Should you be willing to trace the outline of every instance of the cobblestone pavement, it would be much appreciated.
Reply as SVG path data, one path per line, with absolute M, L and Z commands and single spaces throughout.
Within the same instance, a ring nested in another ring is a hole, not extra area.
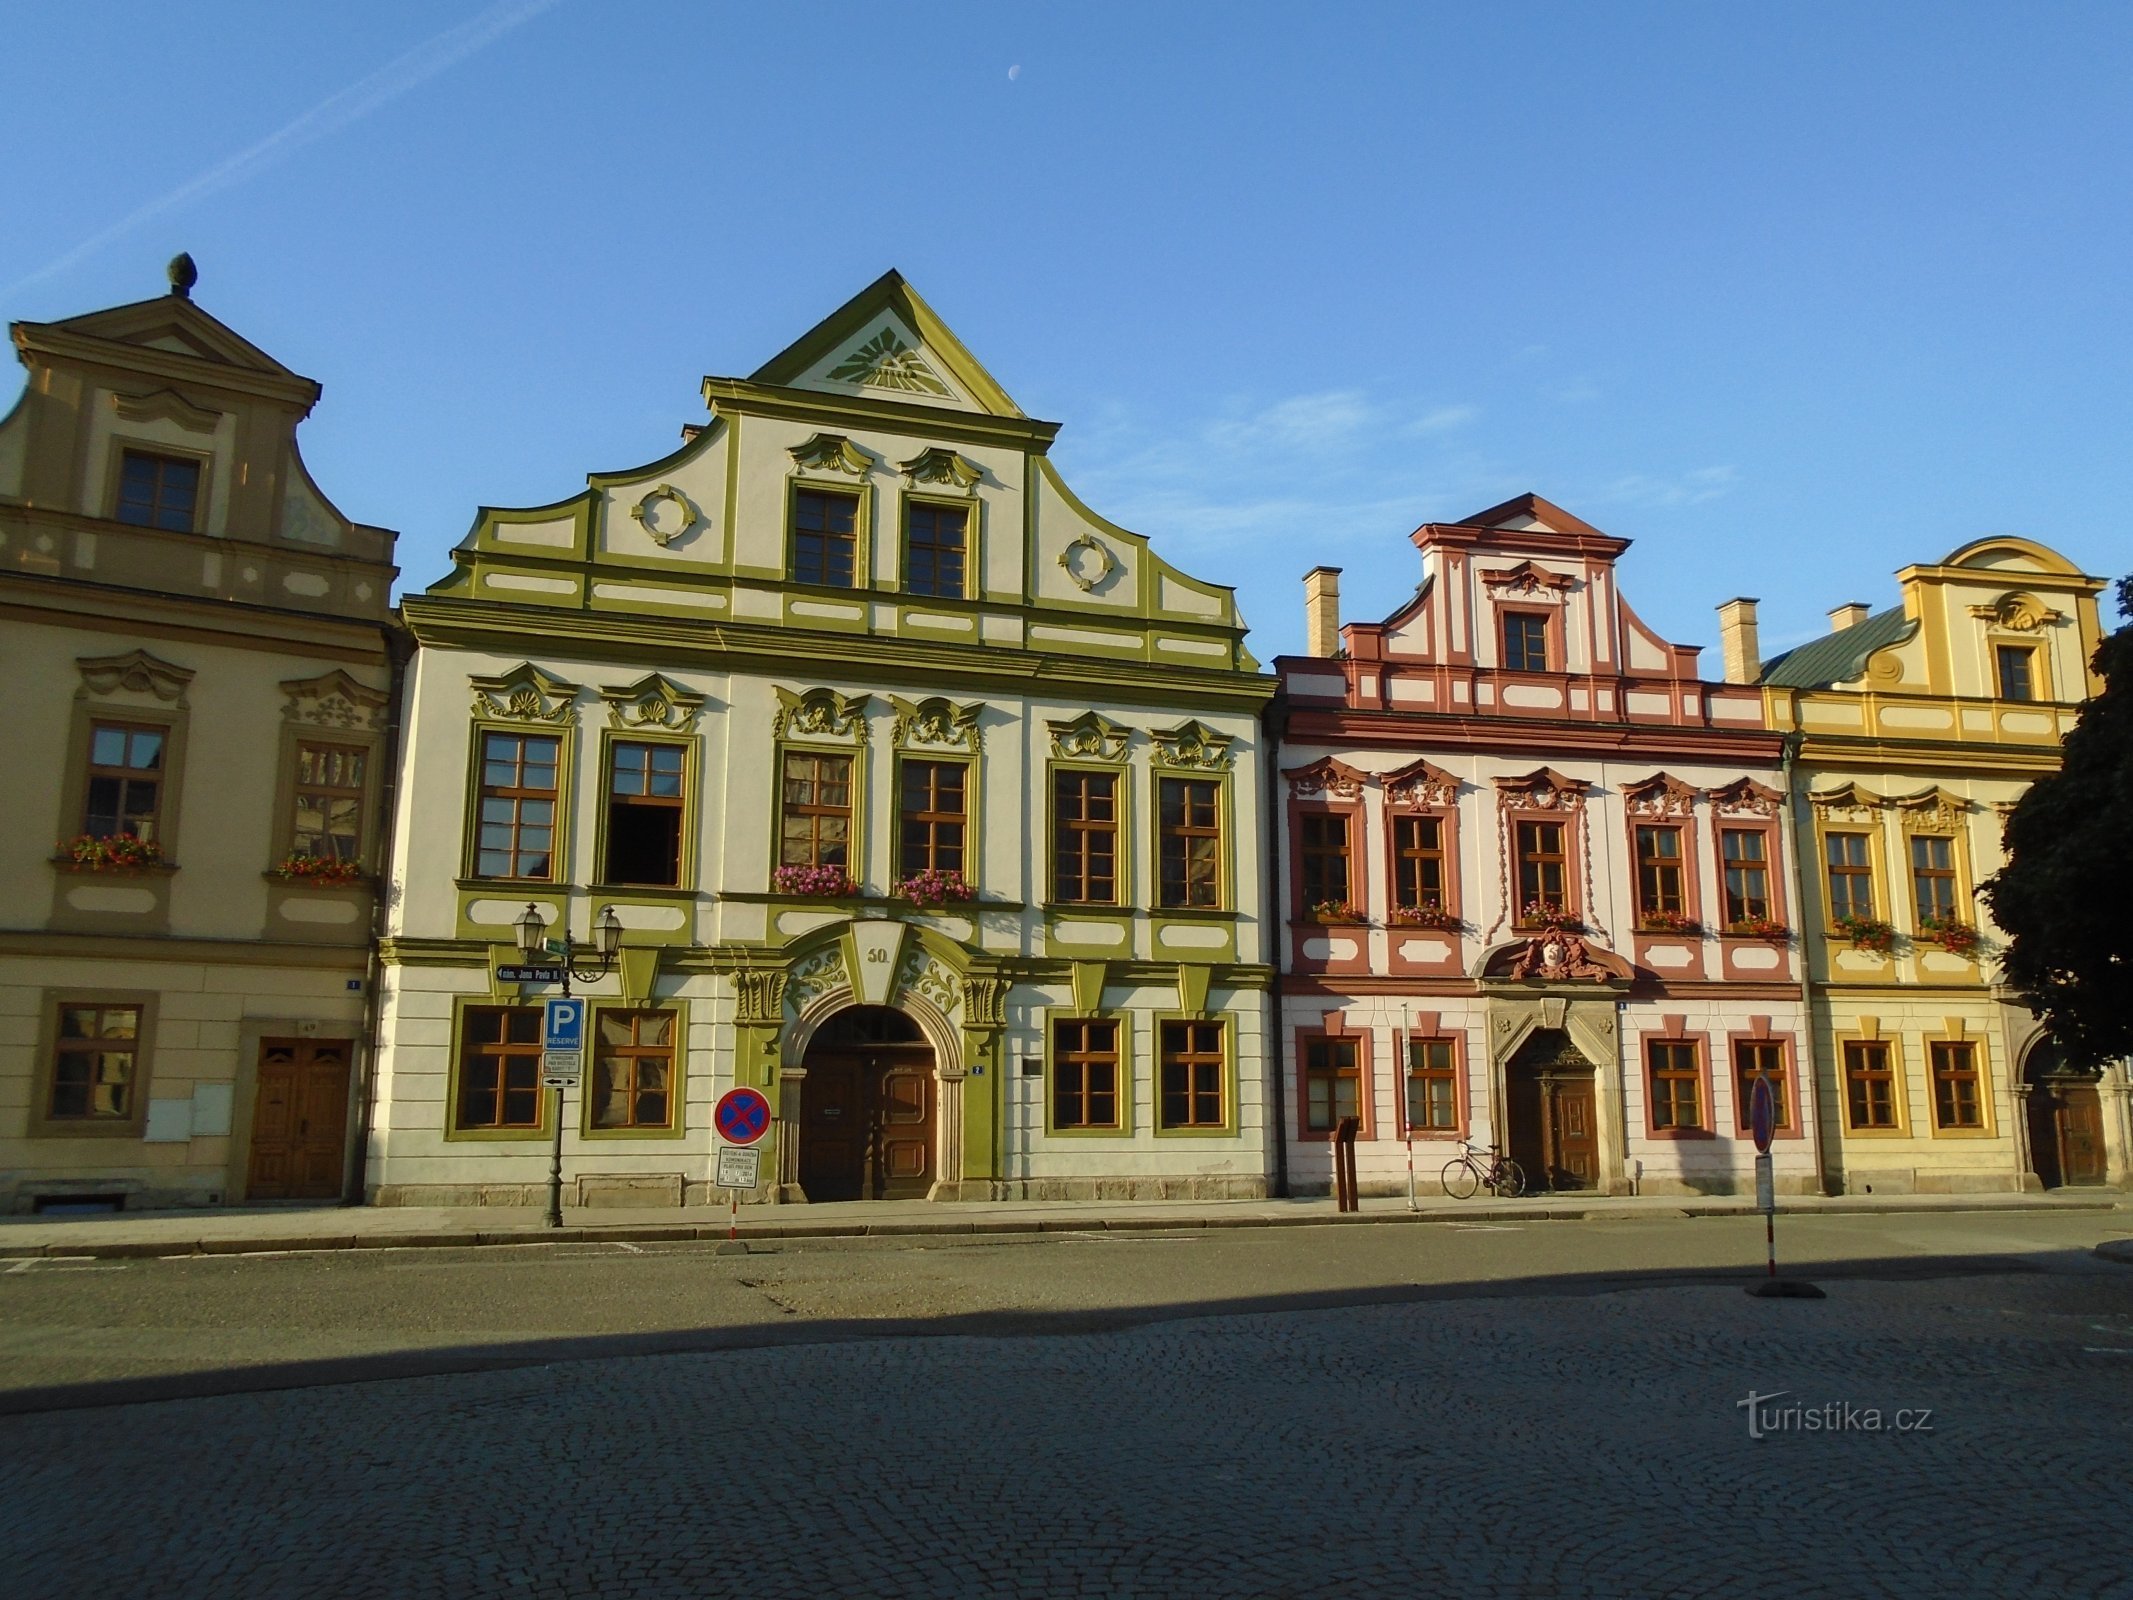
M 1826 1302 L 1752 1300 L 1731 1284 L 1542 1296 L 1507 1285 L 1485 1298 L 1200 1318 L 1101 1334 L 877 1339 L 720 1353 L 633 1357 L 0 1419 L 6 1489 L 0 1543 L 10 1596 L 337 1597 L 1308 1596 L 2133 1595 L 2118 1519 L 2133 1401 L 2133 1271 L 2094 1262 L 2086 1269 L 1887 1282 L 1832 1280 Z M 1789 1404 L 1877 1410 L 1885 1431 L 1750 1433 L 1741 1401 L 1753 1391 Z M 1923 1428 L 1893 1431 L 1896 1409 L 1931 1409 Z

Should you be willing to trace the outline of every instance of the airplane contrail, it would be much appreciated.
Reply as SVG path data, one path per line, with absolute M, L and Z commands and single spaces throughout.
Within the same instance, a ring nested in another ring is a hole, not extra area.
M 325 99 L 260 140 L 138 208 L 0 292 L 3 297 L 66 270 L 147 221 L 247 179 L 306 144 L 344 128 L 459 63 L 535 17 L 561 4 L 563 0 L 498 0 L 484 11 L 412 48 L 383 67 Z

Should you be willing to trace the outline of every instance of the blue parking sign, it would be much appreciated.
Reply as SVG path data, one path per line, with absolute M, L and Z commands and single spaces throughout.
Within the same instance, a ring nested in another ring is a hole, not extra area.
M 544 1004 L 544 1026 L 543 1049 L 547 1051 L 577 1051 L 583 1048 L 585 1001 L 574 998 L 549 998 Z

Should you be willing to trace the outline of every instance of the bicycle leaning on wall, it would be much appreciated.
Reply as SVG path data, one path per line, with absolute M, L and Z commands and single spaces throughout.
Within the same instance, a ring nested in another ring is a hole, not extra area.
M 1460 1155 L 1447 1163 L 1441 1174 L 1441 1183 L 1447 1195 L 1461 1199 L 1472 1197 L 1480 1187 L 1487 1186 L 1498 1198 L 1515 1198 L 1524 1192 L 1525 1180 L 1521 1167 L 1493 1145 L 1484 1150 L 1463 1139 Z

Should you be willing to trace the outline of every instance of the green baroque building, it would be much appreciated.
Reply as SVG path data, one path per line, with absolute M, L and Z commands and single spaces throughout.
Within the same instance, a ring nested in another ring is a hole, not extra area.
M 367 1182 L 383 1203 L 528 1202 L 543 1193 L 559 1107 L 568 1204 L 690 1204 L 713 1198 L 715 1098 L 736 1084 L 762 1088 L 776 1112 L 757 1199 L 1247 1197 L 1265 1194 L 1276 1138 L 1268 1083 L 1260 715 L 1273 683 L 1255 670 L 1230 590 L 1191 578 L 1074 497 L 1047 456 L 1058 425 L 1028 418 L 900 276 L 890 272 L 747 378 L 709 378 L 680 450 L 546 507 L 482 510 L 446 578 L 403 606 L 418 647 L 408 686 Z M 526 909 L 587 947 L 611 907 L 621 946 L 590 996 L 584 1078 L 560 1095 L 542 1085 L 538 1003 L 555 990 L 504 979 Z

